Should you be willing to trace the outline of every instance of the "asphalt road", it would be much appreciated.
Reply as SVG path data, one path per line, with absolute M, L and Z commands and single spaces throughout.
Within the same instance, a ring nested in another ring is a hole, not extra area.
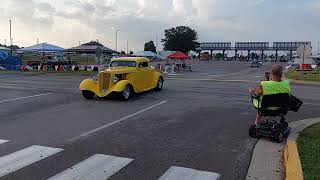
M 178 73 L 167 77 L 164 90 L 160 92 L 149 92 L 135 96 L 131 101 L 124 102 L 113 99 L 84 100 L 77 88 L 83 77 L 76 77 L 56 75 L 43 75 L 29 76 L 0 74 L 0 179 L 47 179 L 81 162 L 90 159 L 93 164 L 100 158 L 103 165 L 103 158 L 114 158 L 114 163 L 106 167 L 103 172 L 111 179 L 134 179 L 145 180 L 163 178 L 171 172 L 180 179 L 186 179 L 179 175 L 182 171 L 176 167 L 190 168 L 187 172 L 204 174 L 196 170 L 211 172 L 208 176 L 221 175 L 221 179 L 244 179 L 246 175 L 254 145 L 257 141 L 248 137 L 248 129 L 254 120 L 255 112 L 250 103 L 250 98 L 247 92 L 249 87 L 255 86 L 263 77 L 265 71 L 269 70 L 272 65 L 268 64 L 261 68 L 250 68 L 247 63 L 233 62 L 198 62 L 193 65 L 194 72 Z M 287 121 L 293 121 L 320 116 L 320 97 L 318 93 L 320 87 L 307 85 L 292 85 L 293 91 L 296 96 L 301 98 L 305 103 L 299 113 L 290 113 L 287 117 Z M 81 172 L 91 173 L 98 170 L 98 166 L 94 168 L 84 168 Z M 13 160 L 10 169 L 6 164 L 9 159 Z M 25 160 L 20 154 L 30 153 Z M 89 158 L 98 154 L 102 155 L 95 159 Z M 81 169 L 81 165 L 68 170 Z M 27 148 L 34 145 L 38 145 L 32 150 Z

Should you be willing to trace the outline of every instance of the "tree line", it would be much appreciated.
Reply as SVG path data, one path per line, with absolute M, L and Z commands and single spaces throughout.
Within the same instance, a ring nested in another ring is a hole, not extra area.
M 166 51 L 180 51 L 184 53 L 188 53 L 189 51 L 194 50 L 198 47 L 199 47 L 198 36 L 197 32 L 189 27 L 185 26 L 178 26 L 173 28 L 167 29 L 164 32 L 164 37 L 161 41 L 163 44 L 165 52 Z M 155 46 L 153 41 L 150 41 L 144 44 L 144 51 L 150 51 L 156 53 L 156 46 Z

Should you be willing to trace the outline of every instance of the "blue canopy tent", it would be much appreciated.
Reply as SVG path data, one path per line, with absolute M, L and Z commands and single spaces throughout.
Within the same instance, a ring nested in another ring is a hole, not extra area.
M 42 44 L 38 44 L 33 46 L 23 48 L 18 50 L 19 53 L 28 52 L 49 53 L 56 53 L 64 51 L 65 49 L 51 44 L 45 43 L 40 43 Z
M 10 56 L 9 56 L 7 52 L 1 51 L 0 52 L 0 65 L 2 68 L 0 69 L 13 70 L 19 70 L 21 65 L 22 65 L 22 59 L 18 57 Z

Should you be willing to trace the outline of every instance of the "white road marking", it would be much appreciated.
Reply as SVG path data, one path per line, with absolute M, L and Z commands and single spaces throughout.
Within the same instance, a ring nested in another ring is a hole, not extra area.
M 0 144 L 3 144 L 9 142 L 9 140 L 4 140 L 0 139 Z
M 16 98 L 12 99 L 2 100 L 0 102 L 1 103 L 13 101 L 25 99 L 29 99 L 30 98 L 44 96 L 54 94 L 52 93 L 44 93 L 46 94 L 41 94 L 29 96 Z
M 85 137 L 89 135 L 97 132 L 103 129 L 107 128 L 111 126 L 119 123 L 135 116 L 145 112 L 161 105 L 167 102 L 168 101 L 163 101 L 161 102 L 156 104 L 149 107 L 136 112 L 132 114 L 115 121 L 104 125 L 89 131 L 81 134 L 80 137 L 75 137 L 68 140 L 71 141 L 72 141 L 81 137 Z
M 39 146 L 32 146 L 2 157 L 0 157 L 0 177 L 2 177 L 6 175 L 16 171 L 32 164 L 46 158 L 59 152 L 63 150 L 62 149 Z
M 241 82 L 254 83 L 258 83 L 261 81 L 247 80 L 232 80 L 224 79 L 226 80 L 220 79 L 201 79 L 203 78 L 198 79 L 194 79 L 180 78 L 176 78 L 168 77 L 170 78 L 166 78 L 166 80 L 175 80 L 190 81 L 205 81 L 220 82 Z
M 173 76 L 179 76 L 183 74 L 174 74 L 170 73 L 166 75 Z
M 221 75 L 207 75 L 210 77 L 221 77 Z
M 164 174 L 158 179 L 161 180 L 215 180 L 219 179 L 220 175 L 221 174 L 211 172 L 201 171 L 193 169 L 180 167 L 173 166 L 168 170 L 167 170 L 165 174 Z
M 108 178 L 120 170 L 134 160 L 132 159 L 124 158 L 120 157 L 116 157 L 107 155 L 99 154 L 97 154 L 85 160 L 60 173 L 48 179 L 49 180 L 104 180 Z
M 312 103 L 304 102 L 303 105 L 307 105 L 320 106 L 320 103 Z
M 0 83 L 0 85 L 5 86 L 18 86 L 18 84 L 10 84 L 4 83 Z

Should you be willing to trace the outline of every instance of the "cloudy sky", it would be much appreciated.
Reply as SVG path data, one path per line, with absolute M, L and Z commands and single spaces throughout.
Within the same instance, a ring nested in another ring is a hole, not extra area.
M 21 46 L 35 45 L 38 37 L 40 42 L 48 42 L 67 48 L 92 40 L 98 40 L 111 48 L 115 49 L 115 29 L 119 29 L 118 49 L 126 51 L 126 43 L 128 39 L 130 50 L 142 50 L 146 41 L 158 39 L 158 47 L 163 48 L 160 40 L 163 36 L 164 29 L 179 25 L 187 25 L 198 31 L 200 41 L 287 41 L 306 40 L 316 42 L 320 41 L 320 0 L 1 0 L 0 13 L 0 43 L 4 45 L 4 39 L 9 39 L 9 19 L 13 20 L 13 42 Z

